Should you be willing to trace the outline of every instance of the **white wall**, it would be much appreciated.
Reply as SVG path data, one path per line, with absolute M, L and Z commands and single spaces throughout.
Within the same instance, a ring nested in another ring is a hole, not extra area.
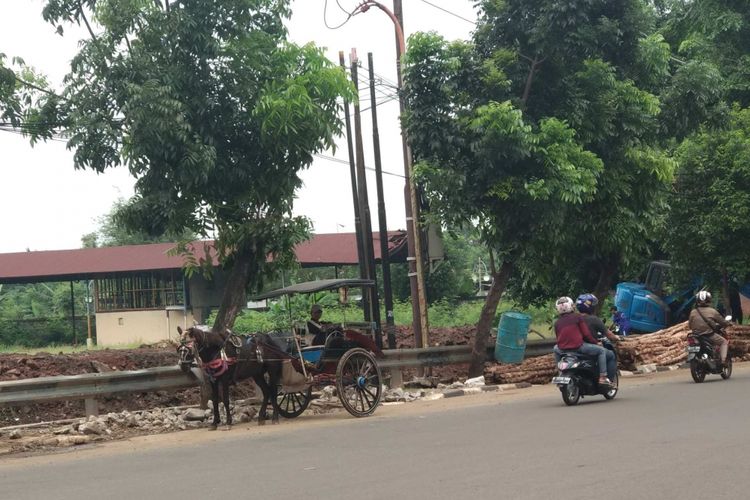
M 142 311 L 100 312 L 96 314 L 97 345 L 104 346 L 109 346 L 138 343 L 152 343 L 164 340 L 178 340 L 177 326 L 184 328 L 193 324 L 193 317 L 191 311 L 187 310 L 187 318 L 182 310 L 150 310 Z

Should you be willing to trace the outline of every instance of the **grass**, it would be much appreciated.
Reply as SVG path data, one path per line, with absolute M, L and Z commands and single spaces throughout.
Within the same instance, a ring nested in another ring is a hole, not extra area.
M 236 321 L 234 330 L 240 332 L 283 330 L 289 329 L 290 320 L 304 322 L 308 317 L 309 303 L 293 303 L 291 316 L 286 308 L 276 304 L 268 311 L 245 311 Z M 474 325 L 478 322 L 484 302 L 480 300 L 457 302 L 439 301 L 430 305 L 428 311 L 428 319 L 431 327 L 456 327 L 468 325 Z M 532 318 L 531 328 L 547 338 L 552 336 L 551 327 L 555 317 L 553 308 L 544 306 L 521 308 L 511 302 L 503 301 L 499 306 L 495 317 L 492 322 L 493 328 L 497 328 L 502 313 L 513 310 L 527 314 Z M 334 300 L 319 299 L 324 308 L 323 320 L 337 323 L 345 321 L 363 321 L 363 313 L 357 306 L 343 307 Z M 412 321 L 412 311 L 410 302 L 396 302 L 394 306 L 394 321 L 396 325 L 410 325 Z M 381 309 L 381 318 L 385 318 L 385 311 Z M 532 333 L 531 338 L 540 337 Z M 212 322 L 213 316 L 208 322 Z

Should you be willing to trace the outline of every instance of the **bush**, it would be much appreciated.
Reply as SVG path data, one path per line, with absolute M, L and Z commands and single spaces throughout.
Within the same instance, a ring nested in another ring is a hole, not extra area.
M 323 320 L 338 323 L 346 321 L 360 322 L 365 320 L 359 304 L 352 303 L 343 307 L 338 301 L 338 296 L 335 292 L 310 296 L 299 295 L 292 297 L 287 307 L 287 301 L 283 299 L 271 305 L 270 309 L 263 312 L 246 310 L 236 320 L 234 330 L 241 333 L 289 330 L 290 322 L 305 322 L 309 317 L 310 306 L 314 303 L 320 304 L 324 307 Z M 453 301 L 442 299 L 429 306 L 428 311 L 429 325 L 436 327 L 453 327 L 477 324 L 484 302 L 480 300 L 464 301 Z M 492 322 L 493 328 L 499 324 L 500 316 L 504 311 L 515 310 L 532 316 L 532 327 L 542 333 L 548 332 L 555 317 L 553 306 L 530 307 L 523 309 L 517 307 L 514 303 L 506 301 L 501 303 Z M 394 321 L 396 325 L 411 325 L 412 321 L 411 303 L 407 301 L 395 301 L 394 306 Z M 381 309 L 381 321 L 385 324 L 385 311 Z M 216 316 L 212 314 L 207 323 L 212 324 Z
M 11 320 L 6 319 L 0 320 L 0 345 L 15 345 L 34 348 L 52 345 L 73 345 L 74 339 L 85 342 L 86 335 L 86 318 L 76 318 L 76 336 L 74 334 L 70 319 L 63 317 L 54 317 L 52 318 L 42 318 Z

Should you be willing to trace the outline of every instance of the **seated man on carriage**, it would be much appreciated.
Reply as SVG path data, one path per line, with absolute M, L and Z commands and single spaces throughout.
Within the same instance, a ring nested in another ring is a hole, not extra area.
M 339 329 L 339 327 L 329 322 L 321 321 L 323 310 L 319 304 L 313 304 L 311 307 L 311 318 L 307 322 L 307 330 L 309 334 L 313 335 L 312 346 L 324 345 L 329 334 Z

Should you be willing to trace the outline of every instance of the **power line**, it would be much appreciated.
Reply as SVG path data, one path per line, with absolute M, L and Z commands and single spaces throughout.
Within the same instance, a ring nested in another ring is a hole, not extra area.
M 434 4 L 427 0 L 420 0 L 424 3 L 431 6 L 436 9 L 437 9 L 462 20 L 473 25 L 476 25 L 476 22 L 466 18 L 462 16 L 444 8 L 435 4 Z
M 350 165 L 348 161 L 344 160 L 331 156 L 315 153 L 314 156 L 334 162 L 343 164 L 348 166 Z M 398 174 L 390 172 L 384 170 L 380 170 L 382 174 L 402 178 L 402 179 L 406 177 L 402 174 Z M 365 166 L 365 170 L 376 171 L 376 169 L 372 167 Z
M 377 107 L 383 104 L 394 101 L 394 100 L 398 99 L 398 95 L 394 95 L 389 97 L 379 100 L 381 101 L 376 102 L 376 107 Z M 359 112 L 364 112 L 371 109 L 372 105 L 367 107 L 363 108 Z
M 323 18 L 325 26 L 329 29 L 333 30 L 338 29 L 345 25 L 351 18 L 353 14 L 342 8 L 338 0 L 335 1 L 339 7 L 343 12 L 347 13 L 347 18 L 340 24 L 334 27 L 328 25 L 327 20 L 327 10 L 328 0 L 325 0 L 324 7 Z

